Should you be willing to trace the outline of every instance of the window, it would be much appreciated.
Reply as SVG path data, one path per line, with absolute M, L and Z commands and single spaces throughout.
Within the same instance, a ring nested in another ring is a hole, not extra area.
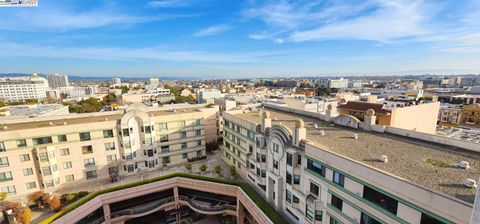
M 320 210 L 316 210 L 315 213 L 315 220 L 318 221 L 322 221 L 323 217 L 323 212 Z
M 361 215 L 361 219 L 360 224 L 381 224 L 380 222 L 374 219 L 366 214 L 362 212 Z M 431 222 L 426 222 L 425 224 L 435 224 L 437 223 Z
M 188 159 L 188 153 L 183 153 L 182 155 L 182 159 Z
M 186 126 L 186 122 L 184 121 L 180 121 L 180 127 L 185 127 Z
M 86 145 L 88 146 L 83 146 L 81 147 L 82 151 L 82 154 L 89 154 L 93 153 L 93 147 L 90 145 Z
M 274 152 L 278 153 L 279 151 L 279 145 L 275 143 L 273 143 L 272 147 Z
M 319 196 L 319 186 L 311 182 L 310 183 L 310 193 L 312 193 L 314 195 Z
M 0 152 L 5 152 L 6 151 L 5 147 L 4 142 L 0 142 Z
M 292 183 L 292 174 L 287 171 L 286 174 L 286 183 L 289 185 L 293 184 Z
M 247 137 L 252 140 L 255 139 L 254 134 L 254 132 L 249 130 L 247 132 Z
M 115 150 L 115 143 L 113 142 L 108 142 L 110 143 L 105 143 L 105 148 L 108 152 L 110 150 Z
M 91 140 L 91 137 L 89 132 L 85 132 L 83 133 L 79 133 L 80 141 L 87 141 Z
M 160 123 L 160 131 L 167 131 L 168 129 L 167 123 Z
M 185 132 L 180 132 L 180 138 L 186 138 L 187 137 L 187 133 Z
M 316 162 L 312 160 L 308 159 L 307 164 L 307 169 L 308 169 L 324 177 L 325 177 L 325 167 L 319 163 Z
M 294 175 L 294 184 L 299 185 L 300 183 L 300 177 L 301 179 L 300 175 Z
M 84 167 L 86 168 L 95 166 L 95 162 L 94 158 L 86 158 L 88 159 L 84 159 Z
M 181 149 L 186 149 L 187 147 L 187 143 L 181 143 Z
M 301 155 L 297 155 L 297 165 L 301 165 L 302 163 L 302 156 Z
M 306 208 L 306 219 L 311 220 L 309 221 L 313 221 L 314 217 L 314 211 L 312 207 L 307 205 Z
M 60 149 L 60 152 L 61 156 L 65 156 L 70 154 L 69 151 L 69 149 L 67 148 L 62 148 L 64 149 Z
M 48 176 L 51 175 L 51 167 L 49 166 L 46 166 L 42 167 L 42 172 L 44 176 Z
M 290 191 L 288 190 L 286 190 L 286 200 L 288 203 L 292 203 L 292 195 Z
M 68 175 L 66 175 L 65 178 L 66 182 L 74 181 L 74 175 L 72 174 Z
M 0 175 L 0 182 L 8 181 L 13 180 L 13 177 L 10 171 L 6 171 L 8 172 L 1 172 Z
M 103 130 L 103 134 L 104 138 L 110 138 L 114 137 L 113 132 L 113 130 Z
M 54 172 L 58 170 L 57 166 L 58 165 L 54 164 L 52 165 L 51 166 L 52 172 Z
M 286 163 L 287 165 L 292 166 L 292 162 L 293 158 L 292 154 L 288 153 L 287 152 L 287 156 Z
M 202 140 L 197 140 L 197 146 L 201 146 L 202 144 Z
M 124 137 L 128 137 L 130 135 L 129 130 L 128 128 L 124 128 L 123 130 L 122 128 L 122 133 Z
M 261 155 L 261 162 L 266 162 L 266 155 Z
M 379 206 L 396 215 L 398 206 L 398 201 L 386 195 L 371 188 L 367 186 L 364 186 L 363 194 L 363 198 L 367 199 L 369 201 L 374 203 Z
M 33 174 L 33 169 L 31 168 L 24 168 L 23 171 L 24 176 L 34 175 Z
M 201 134 L 201 130 L 199 129 L 197 130 L 195 130 L 195 134 L 196 136 L 200 136 Z
M 49 151 L 48 154 L 49 158 L 55 158 L 55 152 L 53 151 Z
M 273 161 L 273 167 L 274 169 L 278 169 L 278 161 L 274 160 Z
M 197 157 L 201 157 L 203 153 L 202 152 L 201 150 L 200 150 L 196 152 L 197 156 Z
M 169 140 L 168 135 L 162 135 L 160 138 L 160 142 L 168 142 Z
M 145 131 L 146 134 L 150 134 L 152 131 L 152 130 L 151 126 L 146 126 L 144 127 Z
M 20 140 L 16 140 L 17 147 L 26 147 L 27 145 L 27 144 L 25 139 L 18 139 Z
M 26 183 L 26 187 L 27 189 L 31 189 L 36 188 L 36 182 L 34 181 L 30 182 L 28 182 Z
M 5 167 L 9 166 L 9 164 L 8 157 L 0 157 L 0 167 Z
M 87 171 L 86 174 L 86 179 L 88 180 L 97 178 L 97 171 L 95 170 L 91 171 Z
M 335 217 L 330 216 L 330 224 L 339 224 L 341 223 L 334 218 Z
M 333 172 L 333 182 L 343 187 L 344 185 L 344 175 L 338 172 L 334 171 Z
M 113 162 L 117 160 L 116 155 L 114 154 L 112 155 L 107 155 L 107 162 Z
M 39 155 L 39 158 L 41 162 L 44 162 L 49 161 L 47 152 L 41 152 L 37 155 Z
M 300 203 L 300 202 L 299 198 L 292 194 L 293 198 L 293 203 L 298 203 L 296 204 Z
M 21 154 L 20 156 L 20 160 L 21 162 L 30 161 L 30 157 L 29 154 Z M 1 162 L 1 157 L 0 160 L 0 165 L 2 165 Z
M 421 218 L 420 224 L 445 224 L 445 223 L 426 214 L 422 213 Z M 377 224 L 378 222 L 373 223 L 372 221 L 372 224 Z M 363 219 L 363 214 L 362 217 Z
M 201 119 L 197 119 L 194 124 L 196 126 L 200 126 L 201 124 Z
M 72 162 L 68 161 L 70 162 L 64 162 L 63 164 L 63 168 L 66 169 L 72 168 Z
M 9 194 L 7 195 L 14 195 L 16 194 L 16 190 L 14 185 L 10 185 L 12 186 L 7 186 L 1 187 L 1 191 L 7 193 Z
M 163 160 L 163 164 L 169 164 L 170 162 L 170 157 L 166 156 L 168 157 L 163 157 L 162 160 Z
M 39 145 L 52 143 L 52 137 L 43 137 L 39 138 L 34 138 L 32 139 L 33 143 L 33 145 Z
M 339 198 L 336 196 L 332 194 L 331 197 L 331 205 L 340 210 L 341 212 L 343 205 L 343 201 Z
M 57 136 L 58 142 L 66 142 L 67 140 L 67 136 L 65 135 L 59 135 Z

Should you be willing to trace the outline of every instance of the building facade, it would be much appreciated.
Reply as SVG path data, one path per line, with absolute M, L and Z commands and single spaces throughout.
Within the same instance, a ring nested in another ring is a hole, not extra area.
M 29 77 L 8 77 L 0 78 L 0 99 L 7 101 L 18 101 L 30 99 L 35 99 L 40 100 L 46 98 L 46 92 L 48 88 L 48 82 L 45 78 L 41 77 L 35 73 Z
M 69 86 L 69 82 L 68 77 L 67 75 L 54 74 L 52 75 L 47 75 L 46 78 L 48 81 L 49 87 L 55 89 L 59 87 L 67 87 Z
M 422 224 L 441 223 L 468 223 L 471 216 L 475 192 L 461 184 L 466 178 L 478 179 L 480 173 L 472 167 L 463 169 L 435 168 L 435 161 L 444 161 L 451 162 L 468 161 L 472 164 L 476 164 L 478 159 L 448 151 L 434 144 L 426 145 L 417 145 L 407 140 L 402 140 L 321 124 L 317 118 L 290 114 L 268 109 L 250 111 L 224 112 L 224 159 L 227 163 L 235 166 L 240 174 L 253 186 L 263 193 L 263 197 L 280 212 L 284 213 L 294 223 L 418 223 Z M 369 111 L 367 120 L 374 120 L 374 113 Z M 478 156 L 478 152 L 462 151 L 468 155 Z
M 164 166 L 185 162 L 192 158 L 205 156 L 205 143 L 217 140 L 218 107 L 199 106 L 174 110 L 148 109 L 144 104 L 133 104 L 124 110 L 86 114 L 75 114 L 59 116 L 4 121 L 0 133 L 0 186 L 2 191 L 8 193 L 13 197 L 22 197 L 29 193 L 39 190 L 53 191 L 58 187 L 76 181 L 89 181 L 107 178 L 118 175 L 131 175 L 143 170 L 154 170 Z
M 461 125 L 462 109 L 462 107 L 447 106 L 445 107 L 441 107 L 439 113 L 439 125 L 443 125 L 448 126 L 457 127 Z
M 464 105 L 463 108 L 461 117 L 461 121 L 462 125 L 467 126 L 480 127 L 480 104 L 476 104 L 474 105 Z

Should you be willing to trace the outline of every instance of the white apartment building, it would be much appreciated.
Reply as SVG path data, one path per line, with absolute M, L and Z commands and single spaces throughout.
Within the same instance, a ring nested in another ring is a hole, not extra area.
M 329 88 L 344 89 L 348 88 L 349 82 L 349 80 L 348 79 L 340 78 L 341 79 L 329 80 L 328 85 Z
M 32 192 L 42 190 L 52 192 L 62 186 L 73 185 L 79 182 L 85 181 L 89 182 L 104 181 L 111 175 L 136 175 L 140 170 L 145 171 L 158 169 L 162 167 L 186 162 L 190 159 L 206 156 L 205 144 L 212 141 L 217 141 L 218 115 L 218 107 L 201 105 L 186 107 L 179 109 L 148 108 L 142 104 L 132 104 L 127 109 L 110 112 L 101 112 L 86 114 L 72 114 L 33 118 L 13 119 L 3 121 L 0 130 L 0 188 L 2 192 L 8 192 L 10 198 L 23 197 Z
M 480 176 L 480 153 L 474 149 L 469 150 L 426 142 L 418 144 L 415 140 L 372 134 L 366 131 L 323 124 L 317 115 L 303 111 L 292 113 L 264 107 L 249 110 L 229 111 L 223 113 L 224 161 L 236 167 L 240 175 L 256 188 L 277 211 L 289 217 L 292 223 L 318 224 L 322 223 L 339 224 L 378 224 L 382 223 L 395 224 L 400 223 L 439 224 L 469 223 L 472 214 L 475 191 L 466 181 L 475 182 Z M 375 113 L 372 111 L 364 116 L 366 121 L 375 121 Z M 343 120 L 348 120 L 348 116 L 339 116 L 335 122 Z M 289 107 L 284 111 L 293 111 Z M 349 119 L 347 125 L 355 119 Z
M 68 87 L 69 85 L 69 80 L 67 75 L 54 74 L 52 75 L 47 75 L 46 78 L 48 81 L 49 87 L 53 89 L 55 89 L 59 87 Z
M 115 78 L 112 78 L 112 81 L 113 85 L 121 85 L 121 78 L 117 77 L 113 77 Z
M 46 92 L 48 88 L 48 82 L 45 78 L 41 77 L 35 73 L 29 77 L 6 77 L 0 78 L 0 100 L 9 101 L 18 101 L 30 99 L 46 99 Z

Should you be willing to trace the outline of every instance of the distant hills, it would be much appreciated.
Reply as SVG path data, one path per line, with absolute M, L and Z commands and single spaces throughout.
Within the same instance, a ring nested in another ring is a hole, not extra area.
M 106 76 L 82 76 L 68 75 L 69 80 L 72 81 L 103 81 L 112 80 L 113 76 L 110 77 Z M 161 80 L 193 80 L 197 78 L 192 77 L 156 77 L 154 78 L 158 78 Z M 33 74 L 21 73 L 0 73 L 0 77 L 9 77 L 26 76 L 30 76 Z M 147 80 L 151 77 L 119 77 L 123 80 L 134 81 L 149 81 Z M 47 74 L 38 74 L 39 76 L 46 77 Z

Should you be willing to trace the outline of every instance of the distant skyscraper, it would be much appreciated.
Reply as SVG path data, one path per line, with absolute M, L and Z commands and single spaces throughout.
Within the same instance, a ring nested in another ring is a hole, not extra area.
M 68 77 L 67 75 L 54 74 L 52 75 L 47 75 L 47 77 L 46 77 L 48 81 L 49 87 L 55 89 L 59 87 L 67 87 L 69 86 L 69 82 Z
M 121 83 L 121 79 L 118 77 L 114 77 L 112 80 L 113 84 L 116 85 L 120 85 Z

